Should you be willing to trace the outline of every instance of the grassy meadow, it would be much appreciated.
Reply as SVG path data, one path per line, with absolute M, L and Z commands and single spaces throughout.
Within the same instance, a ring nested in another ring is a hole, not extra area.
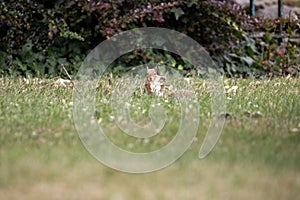
M 54 80 L 27 78 L 20 78 L 14 79 L 4 78 L 0 79 L 0 199 L 18 200 L 49 199 L 99 199 L 103 200 L 142 199 L 154 200 L 177 199 L 198 199 L 202 200 L 210 199 L 277 200 L 281 199 L 300 200 L 300 81 L 296 78 L 286 77 L 280 78 L 255 80 L 249 79 L 224 79 L 224 86 L 226 91 L 228 116 L 219 142 L 210 154 L 202 160 L 198 159 L 198 152 L 206 132 L 211 117 L 210 104 L 210 95 L 206 88 L 205 81 L 196 79 L 191 81 L 192 87 L 196 91 L 200 106 L 200 124 L 197 136 L 190 148 L 181 158 L 172 165 L 162 170 L 145 174 L 129 174 L 113 170 L 103 165 L 92 157 L 82 144 L 76 132 L 72 118 L 72 95 L 73 89 L 70 83 Z M 97 96 L 98 122 L 109 131 L 111 140 L 126 149 L 135 149 L 142 151 L 159 148 L 172 138 L 172 132 L 148 141 L 123 136 L 120 131 L 113 127 L 110 120 L 110 110 L 104 106 L 103 99 L 109 99 L 110 91 L 107 80 L 103 80 L 99 86 Z M 149 97 L 145 95 L 139 98 L 145 105 L 133 107 L 131 111 L 133 115 L 140 113 L 143 106 L 149 107 Z M 164 99 L 166 104 L 176 104 L 170 99 Z

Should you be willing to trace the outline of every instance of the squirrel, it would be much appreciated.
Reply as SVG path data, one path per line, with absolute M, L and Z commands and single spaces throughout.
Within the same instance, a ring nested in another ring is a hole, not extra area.
M 145 84 L 145 88 L 149 95 L 150 94 L 154 94 L 159 97 L 164 96 L 164 93 L 168 96 L 176 98 L 187 97 L 192 96 L 194 93 L 192 91 L 186 90 L 180 90 L 173 92 L 170 91 L 169 87 L 167 87 L 165 83 L 166 82 L 166 78 L 167 77 L 158 75 L 158 67 L 156 66 L 157 67 L 150 69 L 147 65 L 147 70 Z
M 147 72 L 145 84 L 146 91 L 150 94 L 154 94 L 158 96 L 163 96 L 163 94 L 165 87 L 165 80 L 166 80 L 165 76 L 162 76 L 158 75 L 158 68 L 149 69 L 147 65 Z

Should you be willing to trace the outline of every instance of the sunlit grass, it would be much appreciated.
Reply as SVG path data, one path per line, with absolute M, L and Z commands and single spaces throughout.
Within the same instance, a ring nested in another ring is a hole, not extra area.
M 300 185 L 299 179 L 300 169 L 300 81 L 295 78 L 282 78 L 257 80 L 243 79 L 224 79 L 228 117 L 219 142 L 209 156 L 203 160 L 198 160 L 197 156 L 212 115 L 210 105 L 210 94 L 207 90 L 205 81 L 198 79 L 193 79 L 191 83 L 198 96 L 200 108 L 200 124 L 197 136 L 189 151 L 178 161 L 169 168 L 157 172 L 139 176 L 134 176 L 120 173 L 105 167 L 92 158 L 84 148 L 78 137 L 72 121 L 72 86 L 67 82 L 65 86 L 60 81 L 33 79 L 9 79 L 5 78 L 0 80 L 0 197 L 4 199 L 63 199 L 80 197 L 90 199 L 116 199 L 120 198 L 131 199 L 148 197 L 148 199 L 197 199 L 199 192 L 204 199 L 224 199 L 221 193 L 230 199 L 264 199 L 269 198 L 272 192 L 271 199 L 297 199 L 300 195 L 298 189 Z M 113 124 L 110 102 L 111 88 L 106 80 L 101 80 L 97 92 L 96 116 L 102 126 L 109 130 L 108 135 L 116 144 L 133 151 L 141 152 L 160 148 L 171 140 L 176 132 L 178 123 L 169 123 L 170 130 L 164 135 L 155 137 L 149 140 L 133 138 L 125 135 Z M 147 110 L 143 113 L 140 111 L 150 107 L 152 98 L 141 92 L 131 104 L 136 104 L 130 112 L 138 121 L 147 116 Z M 169 97 L 161 99 L 165 106 L 177 105 L 175 100 Z M 169 112 L 169 117 L 176 113 L 174 109 Z

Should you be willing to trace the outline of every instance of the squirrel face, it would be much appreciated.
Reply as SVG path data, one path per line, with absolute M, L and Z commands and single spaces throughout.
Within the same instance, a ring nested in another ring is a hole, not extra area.
M 147 80 L 148 82 L 152 82 L 156 79 L 157 73 L 157 69 L 149 69 L 147 66 Z

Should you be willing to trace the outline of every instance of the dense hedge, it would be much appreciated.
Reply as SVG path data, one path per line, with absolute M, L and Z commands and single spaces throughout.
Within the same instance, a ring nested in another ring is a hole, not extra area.
M 84 13 L 82 8 L 74 1 L 70 1 L 66 2 L 45 0 L 41 1 L 37 0 L 25 0 L 15 1 L 9 0 L 1 3 L 0 12 L 1 17 L 0 50 L 2 55 L 0 62 L 2 69 L 0 73 L 4 74 L 21 75 L 31 74 L 35 76 L 41 76 L 46 74 L 51 75 L 56 75 L 60 72 L 59 63 L 66 63 L 69 67 L 74 66 L 72 70 L 76 70 L 74 64 L 81 62 L 87 49 L 90 48 L 89 44 L 93 43 L 89 25 L 95 26 L 88 23 L 88 13 Z M 79 28 L 87 31 L 81 31 L 77 32 Z M 86 37 L 87 41 L 83 42 Z
M 119 32 L 138 27 L 155 26 L 173 29 L 183 32 L 197 41 L 208 50 L 219 65 L 228 74 L 242 74 L 256 72 L 262 73 L 267 71 L 267 67 L 260 65 L 265 59 L 259 60 L 258 56 L 262 47 L 244 33 L 251 22 L 245 12 L 237 4 L 220 1 L 209 1 L 197 0 L 183 1 L 167 0 L 163 1 L 159 0 L 138 1 L 110 0 L 97 1 L 89 0 L 21 0 L 17 1 L 7 0 L 1 0 L 0 5 L 0 75 L 29 75 L 40 76 L 47 75 L 52 76 L 63 75 L 59 65 L 64 63 L 70 72 L 75 72 L 88 51 L 104 40 Z M 272 26 L 274 32 L 278 31 L 278 24 Z M 132 62 L 129 58 L 122 62 Z M 178 58 L 174 58 L 179 62 Z

